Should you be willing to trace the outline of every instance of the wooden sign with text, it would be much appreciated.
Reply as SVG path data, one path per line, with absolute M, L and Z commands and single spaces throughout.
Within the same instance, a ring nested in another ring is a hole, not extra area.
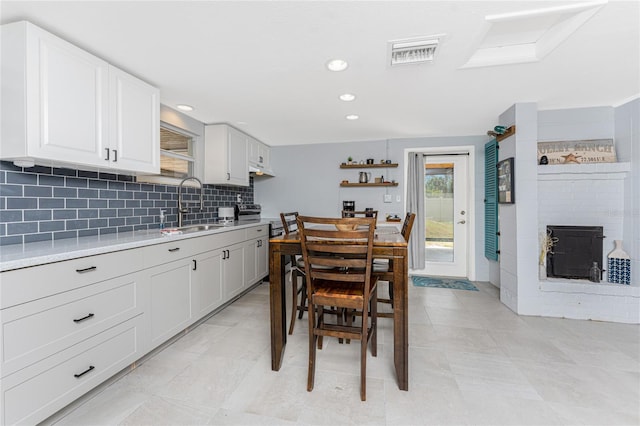
M 556 141 L 542 142 L 538 142 L 537 146 L 538 152 L 538 165 L 542 156 L 546 156 L 550 165 L 557 164 L 577 164 L 600 163 L 613 163 L 617 162 L 616 153 L 613 139 L 596 139 L 594 140 Z

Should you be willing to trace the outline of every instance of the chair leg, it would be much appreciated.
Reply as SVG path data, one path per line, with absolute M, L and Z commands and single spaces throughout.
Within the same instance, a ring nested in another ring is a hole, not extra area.
M 298 308 L 297 293 L 298 295 L 298 276 L 296 270 L 292 269 L 291 271 L 292 291 L 291 305 L 292 305 L 291 317 L 289 331 L 290 336 L 293 332 L 294 328 L 296 319 L 296 315 Z
M 361 330 L 362 334 L 361 339 L 361 352 L 360 356 L 361 370 L 360 374 L 361 378 L 360 388 L 361 400 L 364 401 L 366 400 L 366 361 L 368 341 L 367 336 L 367 325 L 368 321 L 365 314 L 363 312 L 362 322 L 362 326 Z
M 316 357 L 316 341 L 317 337 L 314 332 L 314 328 L 316 327 L 316 312 L 314 308 L 312 303 L 309 303 L 308 315 L 309 337 L 309 351 L 308 372 L 308 376 L 307 391 L 312 391 L 314 386 L 315 369 Z
M 301 292 L 300 305 L 303 309 L 299 309 L 298 318 L 298 319 L 302 319 L 304 311 L 305 306 L 306 308 L 307 302 L 306 277 L 304 276 L 306 275 L 302 275 Z
M 323 328 L 324 324 L 324 306 L 320 305 L 317 305 L 317 317 L 318 315 L 317 328 L 319 329 Z M 320 351 L 321 350 L 323 345 L 323 337 L 324 336 L 321 335 L 317 336 L 317 347 Z
M 371 307 L 371 327 L 372 331 L 371 334 L 372 356 L 377 357 L 377 303 L 377 286 L 373 291 Z
M 389 288 L 388 293 L 389 291 L 389 297 L 391 305 L 392 309 L 393 308 L 394 302 L 393 294 L 394 296 L 393 287 L 393 283 L 394 282 L 390 281 L 388 283 Z

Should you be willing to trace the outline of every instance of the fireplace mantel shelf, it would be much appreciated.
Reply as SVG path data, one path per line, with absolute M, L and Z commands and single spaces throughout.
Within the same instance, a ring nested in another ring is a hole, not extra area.
M 608 179 L 623 179 L 631 170 L 631 164 L 628 162 L 620 162 L 616 163 L 571 164 L 545 165 L 538 165 L 538 180 L 565 180 L 588 179 L 595 179 L 599 180 Z
M 553 278 L 549 278 L 544 281 L 539 281 L 540 290 L 547 292 L 574 293 L 580 293 L 604 295 L 615 296 L 622 296 L 640 298 L 640 286 L 615 284 L 607 282 L 594 283 L 584 280 L 576 280 Z

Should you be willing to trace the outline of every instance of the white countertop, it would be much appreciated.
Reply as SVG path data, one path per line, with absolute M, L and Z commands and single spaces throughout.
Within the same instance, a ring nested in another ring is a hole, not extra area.
M 94 255 L 146 246 L 218 233 L 269 224 L 265 219 L 259 222 L 243 224 L 234 224 L 206 231 L 194 232 L 167 236 L 161 235 L 159 229 L 109 234 L 105 235 L 63 239 L 59 240 L 0 246 L 0 272 Z

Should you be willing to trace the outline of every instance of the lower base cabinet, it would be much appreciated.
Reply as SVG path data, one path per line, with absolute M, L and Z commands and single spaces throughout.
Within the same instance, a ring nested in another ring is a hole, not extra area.
M 223 260 L 223 295 L 225 302 L 240 294 L 245 288 L 244 270 L 245 260 L 245 243 L 240 243 L 229 247 L 226 250 L 226 255 Z
M 156 347 L 188 326 L 192 317 L 191 276 L 192 263 L 190 259 L 181 259 L 149 270 L 150 274 L 149 296 L 150 300 L 149 327 L 151 347 Z
M 192 305 L 195 317 L 200 319 L 222 305 L 223 301 L 222 287 L 223 277 L 223 255 L 224 250 L 218 249 L 197 255 L 193 260 L 192 269 Z
M 84 394 L 133 362 L 143 355 L 139 349 L 139 335 L 143 326 L 141 315 L 77 344 L 34 365 L 3 378 L 1 384 L 3 415 L 0 423 L 8 425 L 17 424 L 34 424 L 46 418 Z
M 240 294 L 267 274 L 268 229 L 265 225 L 179 240 L 171 240 L 155 245 L 89 257 L 0 273 L 0 294 L 17 297 L 4 297 L 0 312 L 0 424 L 34 424 L 44 420 L 202 318 Z M 40 286 L 37 292 L 15 293 L 18 285 L 30 286 L 32 276 L 45 277 L 70 276 L 64 283 L 54 282 L 53 291 Z M 140 266 L 136 269 L 121 266 L 132 266 L 122 259 L 138 259 Z

